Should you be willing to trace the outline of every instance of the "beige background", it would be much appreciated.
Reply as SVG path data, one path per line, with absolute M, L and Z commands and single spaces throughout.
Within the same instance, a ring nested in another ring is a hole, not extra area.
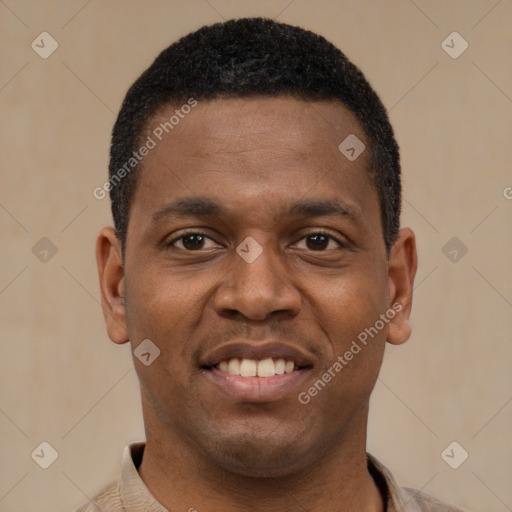
M 128 346 L 115 346 L 107 339 L 100 307 L 94 253 L 95 238 L 101 226 L 110 222 L 109 200 L 96 200 L 91 192 L 106 180 L 110 131 L 127 88 L 163 48 L 182 35 L 205 24 L 234 17 L 265 15 L 319 32 L 339 47 L 364 71 L 388 108 L 402 151 L 405 199 L 402 223 L 416 230 L 420 258 L 413 313 L 413 338 L 403 347 L 388 347 L 381 376 L 373 396 L 368 445 L 404 485 L 421 488 L 475 512 L 511 511 L 512 319 L 512 200 L 510 154 L 512 139 L 512 4 L 511 0 L 261 1 L 44 1 L 1 0 L 0 5 L 0 110 L 2 117 L 0 137 L 0 222 L 2 237 L 0 285 L 1 343 L 0 429 L 1 435 L 0 512 L 68 512 L 117 474 L 124 444 L 144 438 L 138 388 Z M 60 454 L 54 464 L 44 471 L 31 459 L 31 452 L 45 440 Z M 454 440 L 468 451 L 470 457 L 457 469 L 449 468 L 440 454 Z M 43 30 L 49 32 L 60 46 L 48 59 L 42 59 L 30 45 Z M 455 30 L 469 43 L 469 48 L 455 60 L 441 48 L 441 42 Z M 441 250 L 456 235 L 469 251 L 455 264 Z M 43 263 L 31 249 L 44 236 L 58 248 L 56 254 Z

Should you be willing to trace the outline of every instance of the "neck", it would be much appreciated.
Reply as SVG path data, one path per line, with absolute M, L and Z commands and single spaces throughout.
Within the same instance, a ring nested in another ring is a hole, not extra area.
M 200 512 L 212 512 L 220 510 L 227 512 L 264 512 L 273 511 L 290 512 L 298 510 L 344 512 L 357 510 L 367 512 L 385 512 L 383 498 L 367 468 L 366 449 L 366 427 L 368 412 L 368 406 L 361 409 L 347 428 L 336 446 L 329 447 L 315 463 L 284 476 L 268 478 L 240 475 L 221 468 L 187 441 L 178 436 L 167 426 L 158 425 L 159 419 L 149 411 L 145 411 L 145 420 L 147 440 L 142 463 L 139 468 L 139 474 L 153 496 L 168 510 L 196 510 Z M 151 432 L 158 432 L 159 436 L 153 436 Z

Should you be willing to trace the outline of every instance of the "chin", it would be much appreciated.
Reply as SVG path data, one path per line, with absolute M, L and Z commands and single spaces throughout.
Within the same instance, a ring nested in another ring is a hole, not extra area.
M 212 449 L 207 450 L 211 459 L 226 471 L 245 477 L 260 478 L 268 478 L 285 477 L 302 470 L 312 461 L 312 454 L 319 455 L 316 447 L 305 445 L 305 439 L 285 439 L 280 445 L 278 436 L 270 441 L 267 439 L 263 440 L 254 438 L 254 433 L 249 433 L 231 439 L 227 438 L 217 441 Z

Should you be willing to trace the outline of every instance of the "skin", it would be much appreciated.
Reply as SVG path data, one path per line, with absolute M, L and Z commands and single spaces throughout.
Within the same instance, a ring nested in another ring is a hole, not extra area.
M 149 367 L 133 358 L 140 382 L 147 443 L 139 474 L 155 498 L 169 510 L 228 511 L 385 511 L 382 497 L 368 471 L 365 456 L 369 398 L 380 370 L 386 341 L 398 345 L 410 338 L 409 319 L 417 260 L 414 232 L 403 227 L 387 260 L 377 193 L 368 173 L 369 144 L 355 116 L 338 102 L 313 102 L 281 97 L 201 101 L 145 158 L 130 213 L 124 265 L 119 242 L 112 227 L 105 227 L 98 236 L 97 257 L 103 308 L 109 337 L 115 344 L 130 342 L 133 350 L 148 337 L 162 352 Z M 260 402 L 239 400 L 222 392 L 199 365 L 208 352 L 233 340 L 248 340 L 253 344 L 271 339 L 285 342 L 301 349 L 313 363 L 296 389 L 276 400 Z M 364 330 L 397 302 L 404 307 L 306 406 L 297 400 L 298 393 L 308 390 Z M 163 217 L 156 223 L 151 217 L 174 198 L 200 196 L 218 201 L 226 210 L 220 217 Z M 307 198 L 322 200 L 338 198 L 351 208 L 355 217 L 329 215 L 300 217 L 283 215 L 291 202 Z M 343 156 L 337 146 L 350 134 L 355 134 L 368 148 L 353 163 Z M 248 235 L 255 239 L 264 252 L 249 264 L 235 250 Z M 177 105 L 168 105 L 148 123 L 149 130 L 171 116 Z M 207 235 L 196 246 L 190 238 L 176 240 L 191 228 Z M 320 232 L 332 237 L 318 248 L 311 236 Z

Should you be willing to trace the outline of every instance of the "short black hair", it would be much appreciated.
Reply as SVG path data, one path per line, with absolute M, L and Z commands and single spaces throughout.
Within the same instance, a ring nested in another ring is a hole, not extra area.
M 205 26 L 183 37 L 161 52 L 150 66 L 134 83 L 127 92 L 112 132 L 109 172 L 111 206 L 115 228 L 124 254 L 131 202 L 136 188 L 139 164 L 132 160 L 133 170 L 126 173 L 126 164 L 140 145 L 143 134 L 150 119 L 165 105 L 201 99 L 290 96 L 307 101 L 337 100 L 355 114 L 370 144 L 370 172 L 379 196 L 383 235 L 387 256 L 398 235 L 401 204 L 401 187 L 399 149 L 385 108 L 377 95 L 362 73 L 338 48 L 321 36 L 305 29 L 264 18 L 241 18 Z M 124 167 L 125 173 L 118 172 Z

